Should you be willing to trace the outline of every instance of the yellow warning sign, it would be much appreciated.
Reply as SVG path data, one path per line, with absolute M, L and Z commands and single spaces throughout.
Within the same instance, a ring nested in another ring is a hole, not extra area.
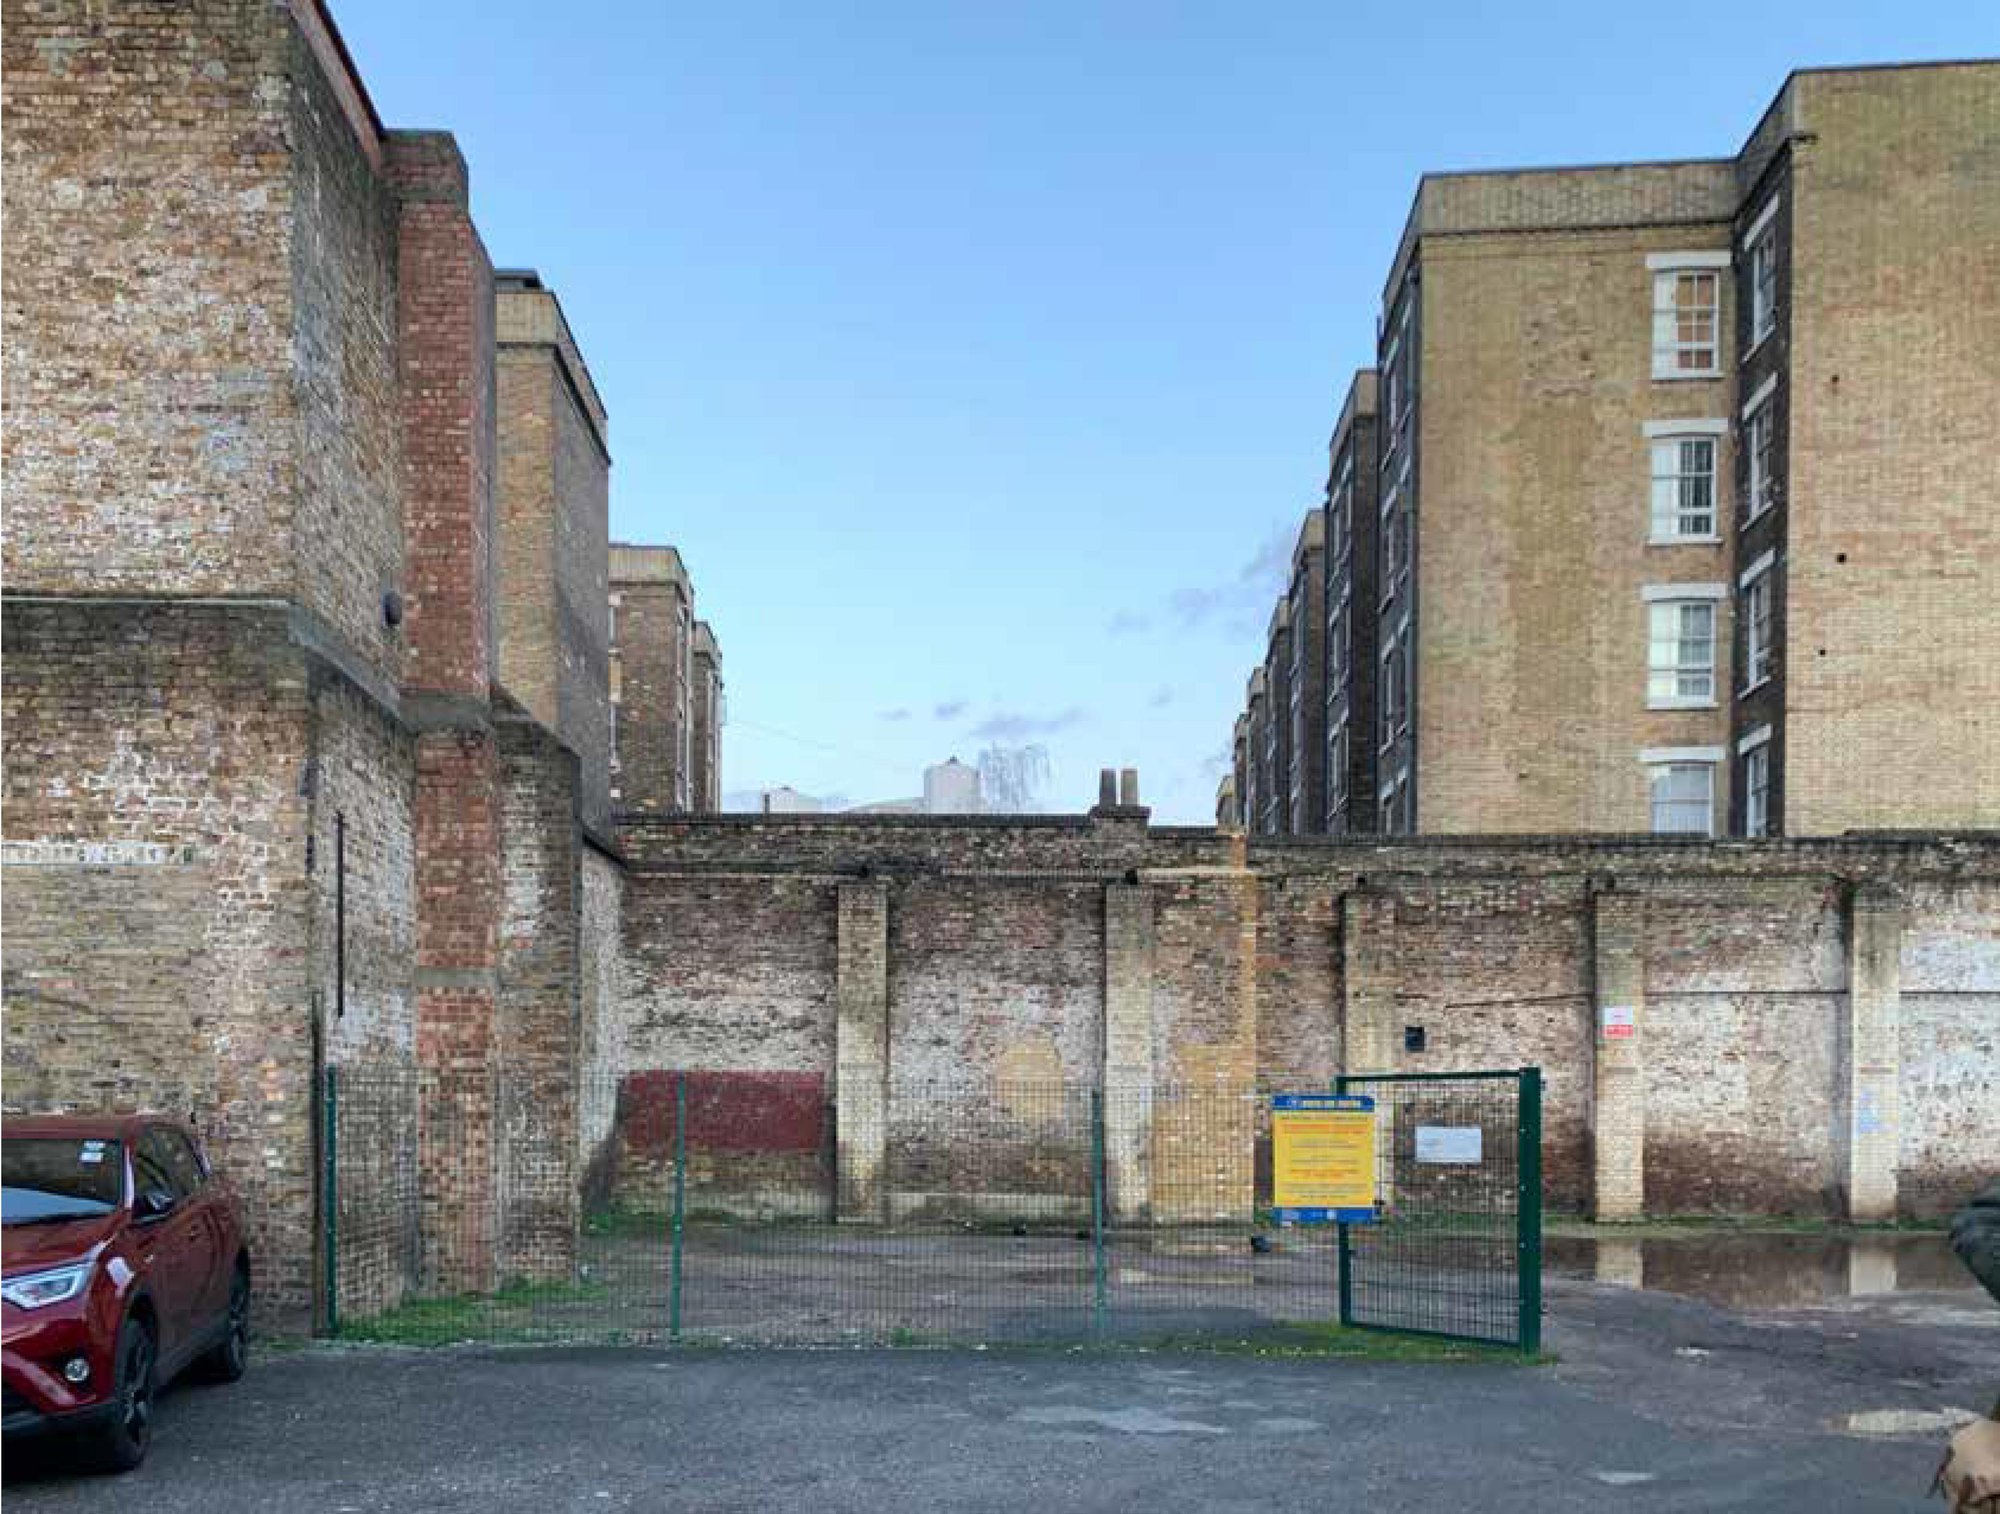
M 1356 1222 L 1375 1219 L 1377 1167 L 1374 1101 L 1361 1095 L 1275 1095 L 1272 1113 L 1273 1167 L 1273 1204 L 1277 1220 L 1297 1223 Z

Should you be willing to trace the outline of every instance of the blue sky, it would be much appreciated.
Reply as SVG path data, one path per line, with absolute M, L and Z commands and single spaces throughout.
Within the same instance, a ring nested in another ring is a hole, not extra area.
M 858 803 L 917 793 L 924 764 L 1001 743 L 1041 742 L 1053 761 L 1050 808 L 1086 807 L 1100 765 L 1137 765 L 1157 821 L 1206 822 L 1229 733 L 1302 514 L 1322 497 L 1327 436 L 1352 369 L 1370 361 L 1380 285 L 1421 171 L 1733 153 L 1793 66 L 2000 54 L 2000 5 L 1850 3 L 1361 7 L 1151 3 L 529 4 L 514 0 L 333 0 L 336 17 L 387 122 L 455 131 L 471 167 L 475 214 L 498 266 L 535 266 L 558 292 L 611 413 L 613 536 L 678 544 L 725 653 L 724 788 L 785 784 Z

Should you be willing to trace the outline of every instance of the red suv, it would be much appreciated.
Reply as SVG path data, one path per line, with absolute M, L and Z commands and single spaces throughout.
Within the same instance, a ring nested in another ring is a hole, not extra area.
M 249 1260 L 235 1198 L 212 1172 L 194 1136 L 178 1121 L 143 1115 L 111 1118 L 55 1117 L 10 1118 L 0 1139 L 0 1252 L 5 1258 L 0 1284 L 6 1441 L 54 1432 L 87 1434 L 105 1466 L 122 1471 L 139 1465 L 150 1441 L 155 1391 L 192 1364 L 214 1380 L 235 1381 L 245 1369 L 250 1288 Z

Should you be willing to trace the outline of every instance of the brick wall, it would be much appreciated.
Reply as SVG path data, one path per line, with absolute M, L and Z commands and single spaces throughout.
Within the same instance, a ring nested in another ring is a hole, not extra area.
M 681 810 L 689 734 L 681 725 L 682 693 L 692 700 L 691 645 L 681 628 L 684 621 L 691 626 L 691 602 L 685 573 L 673 548 L 614 545 L 611 551 L 609 590 L 615 605 L 613 693 L 617 703 L 613 808 L 622 812 L 662 814 Z
M 296 462 L 298 501 L 294 530 L 291 596 L 325 620 L 386 685 L 398 680 L 405 651 L 401 631 L 384 616 L 385 595 L 406 592 L 402 459 L 402 396 L 397 365 L 398 209 L 379 168 L 379 144 L 358 139 L 347 108 L 302 35 L 290 37 L 292 193 L 292 366 L 297 419 Z
M 1789 447 L 1792 508 L 1788 517 L 1785 820 L 1791 834 L 1828 834 L 1852 827 L 1991 824 L 2000 807 L 2000 683 L 1992 606 L 2000 600 L 2000 515 L 1995 512 L 1996 394 L 2000 385 L 2000 205 L 1992 165 L 2000 153 L 2000 66 L 1992 64 L 1805 74 L 1795 81 L 1795 110 L 1805 137 L 1792 143 Z
M 497 1114 L 499 1274 L 503 1279 L 568 1278 L 573 1270 L 581 1194 L 577 1171 L 577 1103 L 580 1090 L 582 835 L 578 823 L 578 760 L 550 732 L 533 721 L 514 719 L 500 723 L 502 853 L 495 1064 L 505 1071 L 504 1093 Z
M 838 1073 L 843 1170 L 874 1174 L 843 1195 L 843 1212 L 868 1216 L 922 1201 L 916 1173 L 941 1171 L 948 1134 L 910 1101 L 942 1080 L 990 1101 L 1057 1079 L 1088 1085 L 1098 1065 L 1215 1106 L 1156 1112 L 1147 1128 L 1107 1133 L 1135 1213 L 1234 1213 L 1250 1183 L 1255 1127 L 1244 1125 L 1236 1169 L 1217 1164 L 1215 1130 L 1234 1128 L 1226 1091 L 1248 1085 L 1317 1087 L 1344 1071 L 1428 1071 L 1536 1064 L 1546 1071 L 1545 1170 L 1554 1207 L 1616 1211 L 1609 1175 L 1629 1167 L 1633 1211 L 1844 1213 L 1851 1187 L 1844 1050 L 1863 1000 L 1851 949 L 1853 879 L 1897 901 L 1901 948 L 1901 1106 L 1869 1117 L 1901 1133 L 1903 1156 L 1886 1177 L 1902 1213 L 1935 1213 L 1966 1174 L 2000 1154 L 1974 1113 L 2000 1074 L 1996 889 L 2000 850 L 1991 839 L 1738 845 L 1565 837 L 1391 843 L 1241 842 L 1213 832 L 1142 832 L 1116 816 L 1046 823 L 797 817 L 686 819 L 632 825 L 619 992 L 631 1067 Z M 989 1132 L 974 1132 L 989 1182 L 1016 1177 L 1029 1194 L 1067 1191 L 1025 1136 L 998 1157 Z M 880 899 L 882 987 L 842 986 L 865 959 L 867 912 L 838 905 L 854 889 Z M 1599 1037 L 1601 1009 L 1643 1003 L 1629 1042 Z M 1627 940 L 1624 979 L 1605 966 L 1614 911 Z M 1422 1050 L 1405 1050 L 1405 1028 L 1423 1031 Z
M 294 585 L 293 539 L 300 467 L 292 375 L 295 198 L 288 20 L 265 0 L 210 0 L 181 6 L 9 7 L 4 43 L 4 229 L 6 242 L 5 579 L 10 591 L 284 596 Z M 190 248 L 203 248 L 199 277 L 190 277 Z
M 469 215 L 465 164 L 448 133 L 395 131 L 388 138 L 387 173 L 400 201 L 398 256 L 398 353 L 405 441 L 405 530 L 409 562 L 406 685 L 416 691 L 486 701 L 495 673 L 494 480 L 497 466 L 493 279 L 490 261 Z
M 542 724 L 555 731 L 581 758 L 585 815 L 599 831 L 609 827 L 610 722 L 608 676 L 608 459 L 603 411 L 555 298 L 532 274 L 503 275 L 496 293 L 497 351 L 500 680 Z
M 408 945 L 413 920 L 408 739 L 333 668 L 290 640 L 284 615 L 214 607 L 8 604 L 4 772 L 9 863 L 4 894 L 7 1097 L 19 1107 L 155 1108 L 192 1113 L 220 1170 L 244 1196 L 266 1318 L 291 1328 L 308 1318 L 313 1294 L 316 1165 L 311 1139 L 316 1025 L 330 1057 L 407 1054 L 411 1016 Z M 37 842 L 153 842 L 170 856 L 162 865 L 42 866 L 32 862 Z M 347 816 L 347 1015 L 336 1017 L 335 813 Z

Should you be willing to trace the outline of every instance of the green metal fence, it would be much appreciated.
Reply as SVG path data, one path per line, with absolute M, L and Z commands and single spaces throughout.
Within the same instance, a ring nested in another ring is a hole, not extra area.
M 1539 1352 L 1542 1303 L 1541 1073 L 1537 1067 L 1493 1072 L 1348 1076 L 1338 1080 L 1339 1091 L 1369 1096 L 1375 1103 L 1378 1219 L 1372 1224 L 1341 1225 L 1340 1320 L 1345 1325 L 1483 1341 Z
M 1499 1330 L 1490 1316 L 1503 1294 L 1525 1311 L 1517 1257 L 1473 1245 L 1521 1217 L 1516 1156 L 1477 1185 L 1425 1182 L 1398 1166 L 1396 1144 L 1410 1119 L 1461 1115 L 1472 1098 L 1497 1134 L 1500 1079 L 1432 1086 L 1384 1084 L 1383 1222 L 1342 1240 L 1332 1228 L 1278 1226 L 1271 1217 L 1270 1088 L 1239 1079 L 1128 1087 L 1008 1078 L 892 1083 L 869 1104 L 836 1109 L 818 1079 L 786 1074 L 653 1072 L 578 1081 L 363 1066 L 329 1070 L 322 1098 L 325 1327 L 345 1337 L 422 1343 L 467 1340 L 744 1344 L 1276 1340 L 1340 1320 L 1532 1345 L 1532 1332 Z

